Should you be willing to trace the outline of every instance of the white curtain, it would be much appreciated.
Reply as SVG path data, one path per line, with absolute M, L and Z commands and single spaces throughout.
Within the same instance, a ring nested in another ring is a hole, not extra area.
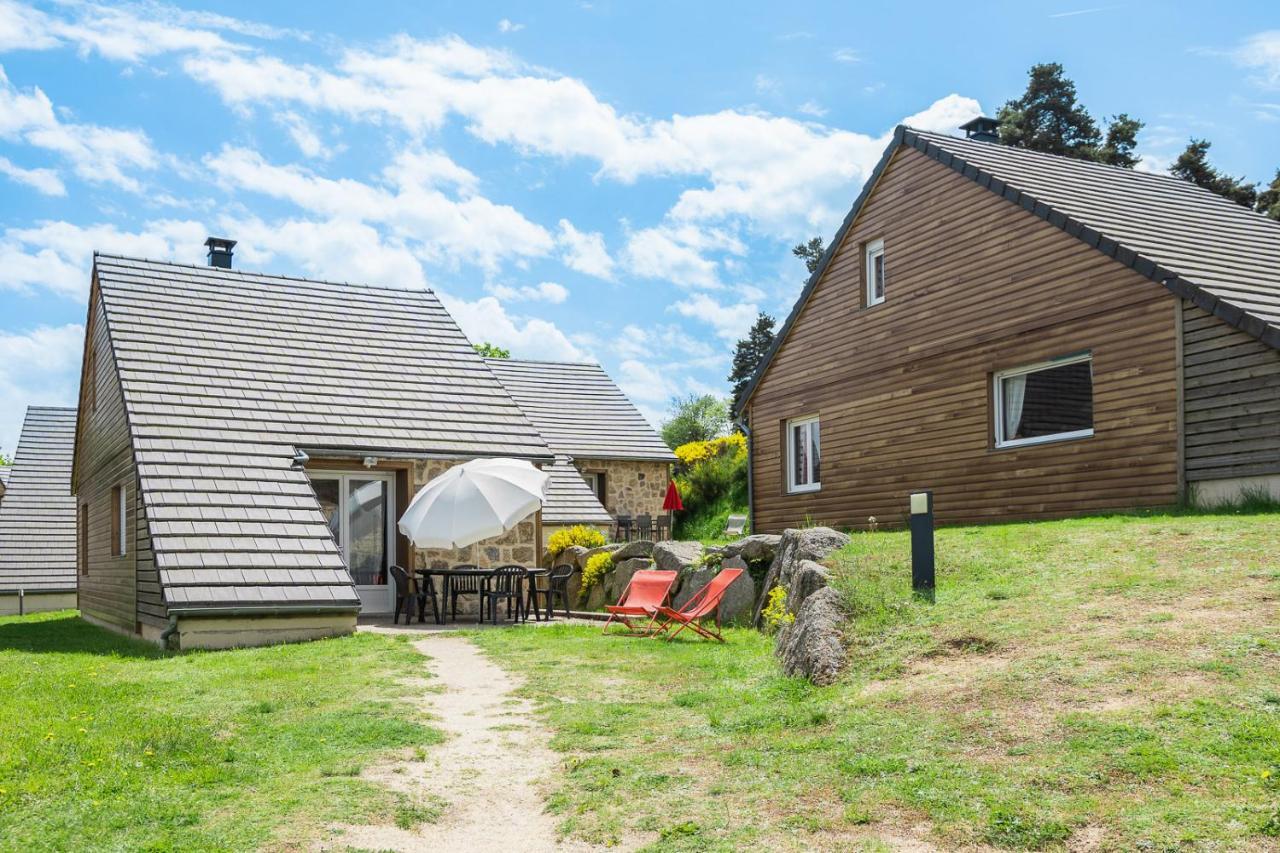
M 1004 433 L 1004 439 L 1009 440 L 1016 437 L 1020 425 L 1025 395 L 1026 379 L 1025 375 L 1002 378 L 1001 384 L 1003 397 Z

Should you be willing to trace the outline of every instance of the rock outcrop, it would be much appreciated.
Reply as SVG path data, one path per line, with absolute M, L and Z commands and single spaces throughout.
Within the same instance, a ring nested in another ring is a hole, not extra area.
M 808 596 L 795 616 L 795 621 L 780 631 L 775 649 L 785 674 L 792 676 L 801 676 L 818 685 L 828 685 L 835 682 L 848 660 L 841 633 L 845 618 L 838 591 L 826 585 Z
M 776 584 L 789 588 L 794 575 L 803 561 L 819 562 L 849 542 L 848 535 L 827 527 L 816 527 L 803 529 L 788 529 L 784 531 L 777 546 L 777 552 L 763 583 L 753 616 L 753 624 L 760 625 L 760 613 L 769 592 Z
M 654 551 L 655 542 L 648 540 L 639 540 L 622 544 L 614 553 L 615 562 L 638 557 L 650 557 Z
M 694 564 L 699 562 L 703 554 L 703 547 L 700 542 L 677 541 L 662 541 L 654 544 L 652 550 L 652 557 L 657 569 L 675 571 L 683 578 Z
M 802 560 L 791 574 L 791 580 L 787 588 L 787 604 L 792 613 L 797 613 L 806 601 L 812 594 L 829 585 L 830 575 L 827 569 L 818 563 L 810 560 Z
M 756 563 L 773 560 L 776 556 L 782 537 L 774 534 L 754 534 L 723 546 L 722 551 L 725 558 L 740 557 L 749 563 Z

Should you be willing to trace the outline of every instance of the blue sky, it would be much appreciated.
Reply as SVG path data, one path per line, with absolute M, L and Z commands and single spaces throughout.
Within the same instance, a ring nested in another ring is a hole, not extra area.
M 238 239 L 237 267 L 438 291 L 470 337 L 509 347 L 517 357 L 598 360 L 655 422 L 672 395 L 724 390 L 732 345 L 761 309 L 784 317 L 806 275 L 788 247 L 816 233 L 829 239 L 899 122 L 944 131 L 1019 94 L 1033 62 L 1062 61 L 1095 118 L 1126 111 L 1148 122 L 1139 142 L 1145 169 L 1164 169 L 1192 134 L 1213 140 L 1212 160 L 1232 173 L 1270 179 L 1280 160 L 1280 18 L 1273 0 L 1217 4 L 1211 16 L 1176 2 L 820 3 L 544 3 L 358 3 L 161 5 L 21 4 L 0 0 L 0 445 L 11 453 L 26 404 L 74 404 L 93 250 L 201 263 L 209 233 Z

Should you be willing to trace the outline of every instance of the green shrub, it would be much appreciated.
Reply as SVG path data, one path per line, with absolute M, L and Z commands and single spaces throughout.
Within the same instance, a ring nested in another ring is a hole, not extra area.
M 745 441 L 741 435 L 677 448 L 676 480 L 685 509 L 677 515 L 677 538 L 716 538 L 723 533 L 724 521 L 727 515 L 745 506 L 747 489 L 747 457 Z
M 580 596 L 584 601 L 589 590 L 602 579 L 607 573 L 613 569 L 613 558 L 611 553 L 603 552 L 589 557 L 582 573 Z
M 606 540 L 603 534 L 597 529 L 584 525 L 578 525 L 564 530 L 557 531 L 548 539 L 548 550 L 554 558 L 572 545 L 578 545 L 590 549 L 606 544 Z

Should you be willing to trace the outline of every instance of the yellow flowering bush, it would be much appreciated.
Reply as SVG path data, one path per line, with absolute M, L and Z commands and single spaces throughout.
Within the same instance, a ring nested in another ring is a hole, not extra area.
M 787 591 L 785 587 L 775 586 L 768 593 L 766 606 L 761 610 L 761 616 L 768 632 L 773 633 L 783 626 L 794 622 L 794 615 L 790 613 L 786 603 L 787 597 Z
M 679 446 L 674 451 L 681 465 L 687 468 L 692 467 L 720 455 L 745 456 L 746 450 L 746 438 L 741 432 L 705 441 L 694 441 Z
M 588 558 L 582 574 L 580 593 L 580 598 L 585 599 L 588 591 L 601 580 L 614 567 L 612 553 L 602 552 Z
M 597 529 L 584 525 L 577 525 L 570 528 L 558 531 L 551 536 L 548 541 L 548 550 L 553 556 L 557 556 L 571 545 L 579 545 L 589 549 L 601 546 L 607 543 L 603 534 Z

